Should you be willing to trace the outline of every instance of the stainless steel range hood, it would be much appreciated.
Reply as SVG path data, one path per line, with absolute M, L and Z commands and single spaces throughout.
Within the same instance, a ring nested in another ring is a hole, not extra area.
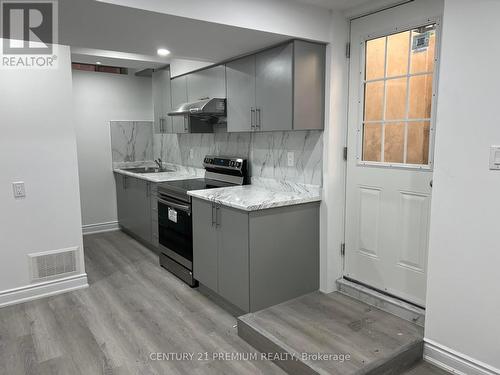
M 220 98 L 204 98 L 197 101 L 184 103 L 179 106 L 167 114 L 170 116 L 188 116 L 204 118 L 211 117 L 221 117 L 226 116 L 226 99 Z

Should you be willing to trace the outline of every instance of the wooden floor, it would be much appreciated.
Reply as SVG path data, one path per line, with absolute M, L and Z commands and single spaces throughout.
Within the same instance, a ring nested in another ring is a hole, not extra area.
M 121 232 L 110 232 L 103 234 L 86 236 L 84 240 L 86 267 L 91 288 L 0 309 L 0 374 L 16 375 L 27 374 L 46 375 L 146 374 L 284 374 L 273 362 L 260 361 L 238 361 L 212 360 L 212 353 L 258 353 L 253 348 L 237 336 L 234 318 L 197 291 L 193 290 L 159 267 L 157 258 L 148 250 Z M 172 360 L 152 361 L 149 353 L 208 353 L 208 358 L 188 360 Z
M 389 368 L 397 374 L 405 371 L 422 358 L 423 342 L 423 328 L 400 318 L 337 292 L 326 294 L 314 292 L 287 302 L 253 313 L 242 316 L 238 320 L 239 335 L 263 352 L 283 353 L 287 356 L 300 357 L 302 353 L 330 353 L 349 356 L 349 360 L 337 359 L 329 360 L 322 358 L 306 358 L 298 360 L 280 361 L 279 365 L 292 374 L 337 374 L 341 375 L 362 374 L 386 374 Z
M 259 353 L 238 337 L 236 331 L 236 319 L 195 290 L 191 289 L 158 266 L 157 258 L 148 250 L 121 232 L 110 232 L 84 237 L 86 267 L 91 288 L 0 309 L 0 374 L 11 375 L 34 374 L 38 375 L 153 374 L 285 374 L 282 370 L 271 362 L 238 360 L 211 360 L 212 353 Z M 151 360 L 151 353 L 173 353 L 207 353 L 209 358 L 178 360 Z M 426 364 L 422 364 L 408 375 L 441 374 Z

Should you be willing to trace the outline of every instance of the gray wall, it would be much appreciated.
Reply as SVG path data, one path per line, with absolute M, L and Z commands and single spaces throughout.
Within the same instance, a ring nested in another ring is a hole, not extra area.
M 74 115 L 76 128 L 83 226 L 87 225 L 113 222 L 117 221 L 116 202 L 116 195 L 112 167 L 112 156 L 110 136 L 110 120 L 145 120 L 152 121 L 153 114 L 152 101 L 152 80 L 148 78 L 113 74 L 77 71 L 73 71 L 73 85 Z
M 163 161 L 189 166 L 202 168 L 203 157 L 208 154 L 219 155 L 239 156 L 250 159 L 250 172 L 252 176 L 270 178 L 308 184 L 322 185 L 322 165 L 323 131 L 270 132 L 258 133 L 227 133 L 224 126 L 219 125 L 214 134 L 167 134 L 154 136 L 154 148 L 155 158 L 161 157 Z M 295 166 L 287 167 L 287 152 L 294 152 Z

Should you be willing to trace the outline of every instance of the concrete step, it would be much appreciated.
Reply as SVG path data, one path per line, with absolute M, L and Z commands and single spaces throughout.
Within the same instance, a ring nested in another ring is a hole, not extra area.
M 287 302 L 238 318 L 238 335 L 262 353 L 269 353 L 276 364 L 290 374 L 336 374 L 343 375 L 354 374 L 358 375 L 365 374 L 402 374 L 422 358 L 423 344 L 423 328 L 419 326 L 338 292 L 327 294 L 315 292 Z

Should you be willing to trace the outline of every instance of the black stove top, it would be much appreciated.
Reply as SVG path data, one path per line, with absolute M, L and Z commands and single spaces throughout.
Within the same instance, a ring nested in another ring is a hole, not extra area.
M 197 179 L 177 180 L 165 182 L 159 185 L 159 190 L 175 190 L 181 192 L 185 192 L 193 190 L 200 190 L 214 188 L 224 187 L 229 186 L 233 186 L 234 184 L 216 180 L 201 178 Z
M 191 200 L 187 193 L 188 191 L 197 190 L 201 190 L 231 186 L 235 186 L 235 184 L 211 179 L 201 178 L 193 179 L 177 180 L 165 182 L 159 184 L 158 189 L 159 194 L 167 195 L 185 201 L 190 202 Z
M 205 156 L 203 163 L 205 170 L 205 178 L 201 178 L 178 180 L 163 182 L 158 185 L 158 191 L 159 197 L 163 199 L 168 198 L 174 198 L 190 204 L 191 198 L 187 193 L 188 191 L 201 190 L 240 185 L 248 183 L 247 160 L 237 157 Z

